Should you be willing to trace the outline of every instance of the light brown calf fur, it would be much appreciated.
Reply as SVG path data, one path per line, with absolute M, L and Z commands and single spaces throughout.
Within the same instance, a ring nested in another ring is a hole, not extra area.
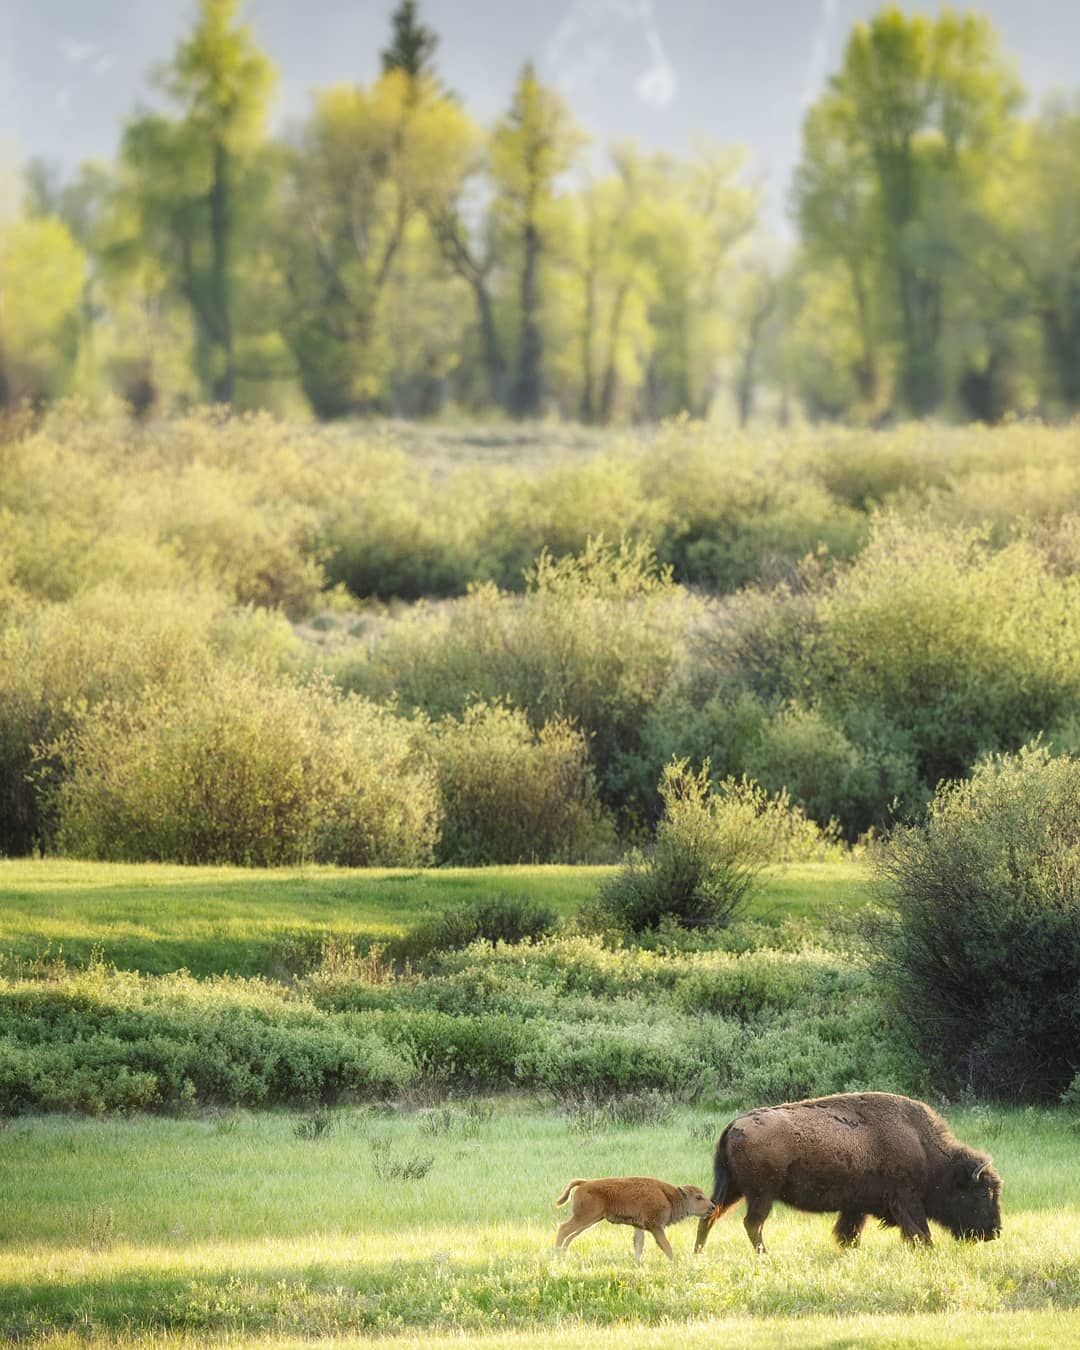
M 654 1178 L 626 1177 L 571 1181 L 554 1204 L 559 1208 L 574 1191 L 572 1215 L 558 1229 L 555 1244 L 556 1250 L 564 1250 L 582 1233 L 602 1220 L 634 1226 L 633 1248 L 636 1260 L 641 1261 L 645 1231 L 650 1232 L 665 1255 L 673 1262 L 674 1254 L 665 1234 L 666 1227 L 688 1217 L 709 1215 L 713 1209 L 712 1201 L 695 1185 L 679 1187 Z

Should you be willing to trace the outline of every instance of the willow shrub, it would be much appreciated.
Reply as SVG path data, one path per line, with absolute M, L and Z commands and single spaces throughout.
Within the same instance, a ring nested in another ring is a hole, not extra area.
M 824 712 L 842 725 L 853 713 L 894 726 L 912 745 L 920 775 L 929 785 L 964 774 L 982 753 L 1014 750 L 1074 708 L 1080 693 L 1080 577 L 1056 575 L 1040 549 L 1023 537 L 995 551 L 974 531 L 945 532 L 883 519 L 864 553 L 821 594 L 816 605 L 817 629 L 802 672 L 791 671 L 789 679 L 817 686 Z
M 390 713 L 356 697 L 343 696 L 325 684 L 299 685 L 226 665 L 179 689 L 152 688 L 130 703 L 105 702 L 86 715 L 59 748 L 65 771 L 57 796 L 60 849 L 70 854 L 104 859 L 272 865 L 312 860 L 351 865 L 422 865 L 431 861 L 439 826 L 438 792 L 433 767 L 416 752 L 409 728 Z
M 665 809 L 648 853 L 633 852 L 616 875 L 603 882 L 586 920 L 595 927 L 607 925 L 637 933 L 657 928 L 665 920 L 688 928 L 728 924 L 752 896 L 763 869 L 772 862 L 812 856 L 828 839 L 783 792 L 772 796 L 751 780 L 726 779 L 714 790 L 708 761 L 695 773 L 683 759 L 665 767 L 658 790 Z
M 892 903 L 888 919 L 873 936 L 891 980 L 897 1013 L 920 1051 L 956 1083 L 1009 1100 L 1053 1099 L 1069 1087 L 1080 1064 L 1080 758 L 1053 758 L 1042 745 L 980 761 L 970 779 L 940 786 L 924 823 L 896 832 L 879 865 Z
M 528 576 L 527 594 L 515 597 L 489 584 L 474 588 L 464 599 L 441 607 L 421 606 L 387 629 L 370 657 L 340 672 L 345 685 L 379 700 L 396 695 L 402 708 L 418 708 L 433 718 L 460 714 L 478 698 L 491 703 L 504 700 L 526 711 L 534 730 L 559 717 L 572 721 L 587 738 L 603 797 L 610 803 L 614 795 L 612 771 L 619 759 L 639 743 L 644 719 L 682 655 L 686 630 L 698 606 L 659 565 L 650 547 L 593 539 L 581 554 L 557 559 L 543 552 Z
M 613 846 L 614 831 L 608 813 L 601 807 L 585 736 L 559 715 L 534 732 L 522 710 L 477 702 L 459 718 L 447 717 L 432 725 L 425 740 L 437 767 L 445 818 L 437 853 L 440 862 L 467 865 L 533 862 L 582 862 L 602 855 Z

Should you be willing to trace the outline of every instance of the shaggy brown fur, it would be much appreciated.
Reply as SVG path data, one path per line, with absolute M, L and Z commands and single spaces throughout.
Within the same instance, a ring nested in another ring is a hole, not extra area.
M 580 1234 L 605 1219 L 612 1224 L 626 1224 L 634 1227 L 633 1248 L 636 1260 L 641 1261 L 645 1232 L 649 1231 L 670 1261 L 675 1259 L 664 1230 L 670 1225 L 690 1216 L 706 1217 L 714 1209 L 711 1201 L 696 1185 L 678 1187 L 657 1179 L 644 1177 L 572 1180 L 554 1203 L 559 1208 L 574 1191 L 572 1216 L 560 1225 L 555 1240 L 556 1250 L 565 1250 Z
M 898 1226 L 905 1240 L 932 1246 L 928 1218 L 946 1227 L 957 1238 L 995 1238 L 1001 1229 L 1000 1180 L 988 1157 L 959 1143 L 939 1115 L 924 1103 L 894 1093 L 846 1093 L 755 1110 L 730 1122 L 716 1146 L 712 1214 L 700 1222 L 694 1251 L 701 1251 L 713 1222 L 745 1196 L 747 1203 L 744 1226 L 754 1249 L 765 1252 L 761 1230 L 775 1200 L 812 1213 L 839 1211 L 833 1234 L 842 1246 L 856 1246 L 867 1217 L 874 1216 L 885 1226 Z

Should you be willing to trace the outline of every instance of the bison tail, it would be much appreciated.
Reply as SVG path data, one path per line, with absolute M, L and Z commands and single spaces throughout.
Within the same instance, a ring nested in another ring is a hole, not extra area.
M 579 1185 L 583 1184 L 584 1179 L 573 1179 L 566 1187 L 562 1193 L 553 1204 L 556 1208 L 566 1203 L 573 1189 Z
M 711 1198 L 716 1209 L 722 1209 L 729 1206 L 729 1192 L 731 1188 L 731 1181 L 726 1162 L 726 1130 L 717 1145 L 714 1161 L 714 1182 Z
M 725 1130 L 717 1145 L 714 1160 L 714 1174 L 712 1196 L 713 1210 L 703 1221 L 706 1231 L 730 1208 L 742 1198 L 742 1191 L 735 1185 L 728 1168 L 726 1151 L 727 1130 Z

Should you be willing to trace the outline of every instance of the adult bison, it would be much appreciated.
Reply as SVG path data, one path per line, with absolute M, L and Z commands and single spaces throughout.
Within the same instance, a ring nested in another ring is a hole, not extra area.
M 695 1251 L 701 1251 L 714 1221 L 745 1196 L 747 1203 L 744 1225 L 753 1247 L 763 1253 L 762 1229 L 775 1200 L 811 1212 L 839 1212 L 833 1232 L 841 1246 L 856 1246 L 868 1215 L 878 1218 L 884 1226 L 897 1226 L 907 1241 L 932 1245 L 928 1218 L 945 1227 L 957 1238 L 992 1239 L 1001 1232 L 1000 1179 L 991 1166 L 992 1159 L 959 1143 L 943 1120 L 926 1104 L 900 1095 L 872 1092 L 841 1094 L 758 1109 L 732 1120 L 716 1145 L 712 1213 L 699 1221 Z

